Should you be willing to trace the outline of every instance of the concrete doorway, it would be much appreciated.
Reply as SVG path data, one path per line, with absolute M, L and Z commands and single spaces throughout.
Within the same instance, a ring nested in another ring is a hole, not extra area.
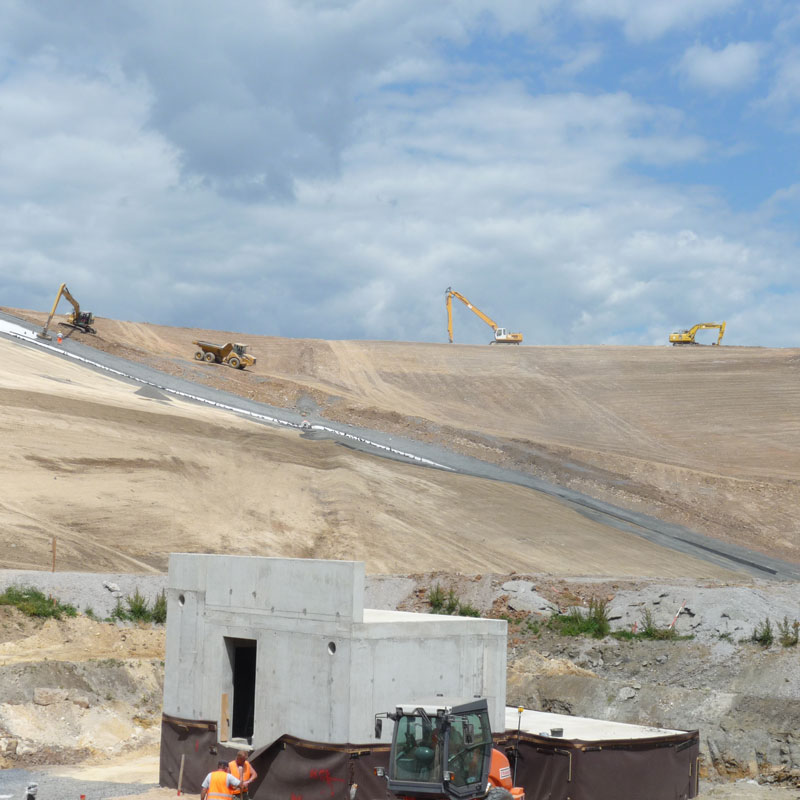
M 230 736 L 232 740 L 245 740 L 249 745 L 252 741 L 254 727 L 254 719 L 257 649 L 257 640 L 224 637 L 231 669 L 231 683 L 233 690 Z

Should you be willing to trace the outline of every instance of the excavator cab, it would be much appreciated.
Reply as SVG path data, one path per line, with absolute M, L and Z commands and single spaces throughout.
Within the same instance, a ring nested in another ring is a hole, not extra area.
M 67 327 L 86 333 L 96 334 L 96 330 L 92 326 L 94 322 L 94 316 L 92 312 L 82 311 L 78 303 L 69 291 L 65 283 L 62 283 L 59 288 L 53 306 L 41 332 L 37 333 L 38 338 L 49 340 L 53 337 L 49 335 L 48 330 L 56 311 L 59 302 L 62 297 L 66 298 L 70 302 L 73 307 L 73 311 L 69 314 L 65 322 L 60 322 L 57 324 Z
M 387 778 L 388 791 L 401 797 L 461 800 L 469 800 L 485 795 L 489 781 L 493 750 L 493 742 L 486 699 L 482 699 L 452 706 L 435 704 L 398 706 L 395 711 L 376 715 L 375 734 L 380 739 L 383 717 L 395 721 L 388 770 L 377 768 L 376 773 Z

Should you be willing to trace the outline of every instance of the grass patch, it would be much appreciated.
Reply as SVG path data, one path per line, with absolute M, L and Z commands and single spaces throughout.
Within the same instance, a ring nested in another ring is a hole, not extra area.
M 428 598 L 432 612 L 436 614 L 443 613 L 444 602 L 445 600 L 445 595 L 444 591 L 438 583 L 429 590 Z
M 655 623 L 652 611 L 646 608 L 643 613 L 641 631 L 638 638 L 652 640 L 675 640 L 680 638 L 677 633 L 674 627 L 659 628 Z
M 608 618 L 606 601 L 591 599 L 587 610 L 578 608 L 572 609 L 568 614 L 551 616 L 547 627 L 563 636 L 588 636 L 599 639 L 610 634 L 610 624 Z
M 456 613 L 456 615 L 460 616 L 471 617 L 480 617 L 480 611 L 474 607 L 470 604 L 463 604 L 459 603 Z
M 124 605 L 121 598 L 117 598 L 117 602 L 109 617 L 109 621 L 118 622 L 154 622 L 158 624 L 166 623 L 167 609 L 166 596 L 163 590 L 154 600 L 152 607 L 146 598 L 142 595 L 137 587 L 132 596 L 126 596 Z
M 768 616 L 763 622 L 757 624 L 751 637 L 751 641 L 760 645 L 765 648 L 771 646 L 774 641 L 774 632 Z
M 167 616 L 167 601 L 165 591 L 163 590 L 155 599 L 152 611 L 153 622 L 160 624 L 165 624 Z
M 429 590 L 428 599 L 433 614 L 452 615 L 472 617 L 480 617 L 480 611 L 467 603 L 462 603 L 455 592 L 452 588 L 446 593 L 438 583 Z
M 0 596 L 0 605 L 7 605 L 14 606 L 27 616 L 41 618 L 51 618 L 60 619 L 64 616 L 73 617 L 77 616 L 77 610 L 74 606 L 60 602 L 56 599 L 45 596 L 41 591 L 32 587 L 8 587 Z
M 800 622 L 796 619 L 790 624 L 786 615 L 782 622 L 778 624 L 778 637 L 780 644 L 784 647 L 792 647 L 798 645 L 798 634 L 800 631 Z
M 669 641 L 690 640 L 694 638 L 692 635 L 679 635 L 676 631 L 674 627 L 669 627 L 661 628 L 656 625 L 652 611 L 646 608 L 642 615 L 641 624 L 637 626 L 636 632 L 629 630 L 623 630 L 615 631 L 610 635 L 619 640 L 629 641 L 640 640 Z

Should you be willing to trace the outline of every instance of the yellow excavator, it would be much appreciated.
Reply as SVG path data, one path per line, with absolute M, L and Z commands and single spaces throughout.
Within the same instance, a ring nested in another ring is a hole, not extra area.
M 686 345 L 697 345 L 695 338 L 698 331 L 702 329 L 719 329 L 718 340 L 711 345 L 720 345 L 724 335 L 726 326 L 725 321 L 718 323 L 699 323 L 686 330 L 672 332 L 669 336 L 669 341 L 673 346 Z
M 59 322 L 58 324 L 64 326 L 86 333 L 96 334 L 96 330 L 92 326 L 94 319 L 93 312 L 81 311 L 79 304 L 69 291 L 65 283 L 61 283 L 50 313 L 42 330 L 37 336 L 42 339 L 50 340 L 53 338 L 48 334 L 48 330 L 56 311 L 57 307 L 62 296 L 68 300 L 73 307 L 73 311 L 68 316 L 66 322 Z
M 494 339 L 488 344 L 514 344 L 519 345 L 523 342 L 523 337 L 522 333 L 514 333 L 508 332 L 506 328 L 501 328 L 487 315 L 475 306 L 462 295 L 448 286 L 446 293 L 446 306 L 448 318 L 448 331 L 450 343 L 453 343 L 452 300 L 454 297 L 462 302 L 474 313 L 487 324 L 491 327 L 494 333 Z

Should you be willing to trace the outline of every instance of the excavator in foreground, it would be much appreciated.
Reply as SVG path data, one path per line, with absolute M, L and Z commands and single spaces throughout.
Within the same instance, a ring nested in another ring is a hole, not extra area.
M 386 778 L 388 791 L 401 798 L 418 798 L 422 800 L 475 800 L 486 797 L 490 800 L 525 800 L 524 788 L 513 786 L 512 771 L 507 756 L 494 746 L 486 698 L 467 701 L 448 701 L 438 697 L 433 703 L 398 705 L 394 711 L 375 714 L 375 737 L 380 739 L 384 717 L 394 722 L 388 770 L 382 767 L 375 768 L 376 775 Z
M 672 332 L 669 336 L 669 341 L 673 346 L 684 345 L 697 345 L 695 338 L 698 331 L 702 329 L 719 329 L 717 342 L 711 345 L 720 345 L 724 335 L 726 326 L 725 321 L 719 323 L 699 323 L 693 326 L 689 329 Z
M 446 293 L 446 304 L 448 319 L 448 331 L 450 343 L 453 343 L 452 302 L 453 296 L 461 301 L 474 313 L 487 324 L 491 327 L 494 333 L 494 339 L 488 344 L 514 344 L 519 345 L 523 342 L 523 337 L 522 333 L 512 333 L 503 328 L 499 327 L 491 318 L 475 306 L 462 295 L 448 286 Z
M 73 311 L 68 315 L 66 322 L 60 322 L 57 324 L 85 333 L 96 334 L 96 329 L 92 325 L 94 321 L 94 316 L 91 312 L 85 311 L 81 311 L 79 304 L 69 291 L 65 283 L 61 283 L 50 313 L 44 326 L 41 332 L 37 334 L 38 338 L 49 340 L 53 338 L 48 334 L 48 330 L 56 311 L 57 307 L 62 296 L 68 300 L 73 307 Z

